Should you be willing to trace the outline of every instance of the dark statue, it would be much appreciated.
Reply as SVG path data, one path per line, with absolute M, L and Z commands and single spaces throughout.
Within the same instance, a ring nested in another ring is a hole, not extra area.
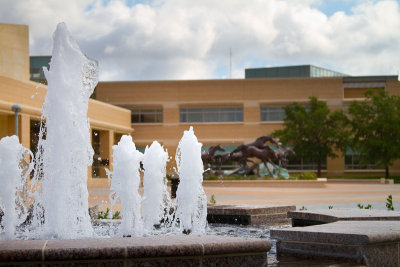
M 274 151 L 275 153 L 276 159 L 278 162 L 279 166 L 286 167 L 288 163 L 287 156 L 288 155 L 295 155 L 295 152 L 290 148 L 286 147 L 284 148 L 280 147 Z
M 280 142 L 279 144 L 270 136 L 261 136 L 251 143 L 237 146 L 232 152 L 226 152 L 215 156 L 215 151 L 225 151 L 221 145 L 214 146 L 210 147 L 208 151 L 202 153 L 202 158 L 205 169 L 209 167 L 216 169 L 213 171 L 217 174 L 221 173 L 222 166 L 228 162 L 238 162 L 240 167 L 229 174 L 230 175 L 240 174 L 247 175 L 254 173 L 259 174 L 259 163 L 252 159 L 259 159 L 266 166 L 269 164 L 276 168 L 286 167 L 288 163 L 287 156 L 290 155 L 294 155 L 295 153 L 291 148 L 285 147 L 281 147 Z M 267 142 L 278 146 L 278 148 L 274 150 L 270 146 L 266 144 Z M 271 176 L 273 175 L 267 166 L 267 170 Z
M 203 152 L 201 155 L 202 161 L 203 161 L 204 169 L 206 169 L 211 165 L 215 163 L 215 152 L 218 151 L 225 151 L 225 150 L 221 145 L 217 145 L 215 146 L 211 146 L 208 150 L 207 152 Z

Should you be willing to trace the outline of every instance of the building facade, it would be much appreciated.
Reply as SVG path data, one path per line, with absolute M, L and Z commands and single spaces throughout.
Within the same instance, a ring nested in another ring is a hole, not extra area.
M 118 142 L 123 134 L 131 134 L 138 148 L 142 150 L 156 140 L 166 147 L 171 157 L 168 167 L 168 173 L 174 172 L 174 158 L 176 149 L 184 131 L 193 125 L 197 137 L 206 148 L 212 145 L 221 144 L 229 151 L 238 145 L 251 142 L 256 138 L 263 135 L 270 135 L 274 130 L 282 128 L 284 116 L 283 107 L 293 102 L 307 103 L 311 95 L 326 102 L 331 110 L 344 109 L 354 100 L 363 100 L 365 91 L 369 89 L 378 90 L 386 90 L 391 94 L 400 94 L 400 83 L 397 76 L 376 76 L 354 77 L 309 65 L 287 67 L 256 69 L 258 73 L 254 74 L 246 70 L 246 79 L 174 81 L 149 81 L 99 82 L 95 94 L 96 98 L 89 101 L 88 115 L 91 127 L 92 143 L 95 153 L 93 166 L 89 170 L 89 177 L 105 177 L 105 167 L 112 168 L 112 146 Z M 24 146 L 34 151 L 37 143 L 41 110 L 46 91 L 46 86 L 29 80 L 31 75 L 40 76 L 40 66 L 30 66 L 29 49 L 29 26 L 22 25 L 0 24 L 0 50 L 3 54 L 0 58 L 0 138 L 14 134 L 15 117 L 11 107 L 18 103 L 22 108 L 18 116 L 18 136 Z M 348 172 L 374 172 L 383 174 L 383 170 L 377 169 L 373 166 L 359 167 L 356 152 L 349 150 L 346 154 L 334 159 L 327 158 L 324 169 L 327 176 L 343 175 Z M 290 168 L 293 171 L 313 170 L 316 165 L 312 162 L 301 159 L 291 163 Z M 390 172 L 395 175 L 400 173 L 400 162 L 396 162 Z M 39 57 L 33 60 L 38 62 L 49 57 Z
M 178 143 L 184 131 L 193 125 L 195 134 L 205 147 L 220 144 L 229 150 L 238 145 L 251 142 L 257 137 L 271 134 L 274 130 L 282 128 L 284 116 L 283 106 L 294 102 L 307 103 L 310 96 L 314 96 L 321 100 L 326 101 L 331 110 L 344 109 L 354 100 L 362 100 L 367 89 L 386 90 L 392 94 L 400 94 L 400 83 L 395 76 L 341 77 L 333 77 L 273 78 L 176 81 L 144 81 L 100 82 L 96 89 L 96 96 L 98 100 L 129 109 L 132 113 L 132 124 L 136 131 L 132 135 L 137 147 L 142 149 L 156 140 L 165 146 L 173 159 Z M 349 172 L 371 172 L 384 173 L 379 169 L 368 170 L 362 169 L 356 163 L 356 154 L 350 151 L 346 154 L 334 159 L 327 158 L 324 168 L 325 174 L 330 177 L 340 175 Z M 317 166 L 312 162 L 307 162 L 300 159 L 293 163 L 290 167 L 293 171 L 313 170 Z M 396 163 L 390 172 L 394 174 L 400 173 L 400 164 Z M 172 158 L 167 172 L 173 172 L 174 162 Z
M 15 134 L 15 114 L 11 107 L 15 104 L 20 105 L 22 109 L 18 114 L 18 133 L 19 139 L 23 146 L 35 152 L 37 146 L 41 115 L 42 105 L 44 101 L 46 92 L 46 86 L 37 82 L 30 81 L 30 68 L 29 45 L 28 38 L 30 32 L 27 25 L 0 24 L 0 49 L 1 53 L 0 60 L 0 138 Z M 92 143 L 95 153 L 93 166 L 89 168 L 89 178 L 94 177 L 106 177 L 104 167 L 112 168 L 112 146 L 117 142 L 123 134 L 131 134 L 133 130 L 131 123 L 131 111 L 120 107 L 115 106 L 92 99 L 90 98 L 88 112 L 92 135 Z

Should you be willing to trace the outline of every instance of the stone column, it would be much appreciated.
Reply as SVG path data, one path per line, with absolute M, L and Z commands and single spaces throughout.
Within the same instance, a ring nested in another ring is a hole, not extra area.
M 30 116 L 26 114 L 20 114 L 19 117 L 19 134 L 18 132 L 20 142 L 24 147 L 30 149 Z

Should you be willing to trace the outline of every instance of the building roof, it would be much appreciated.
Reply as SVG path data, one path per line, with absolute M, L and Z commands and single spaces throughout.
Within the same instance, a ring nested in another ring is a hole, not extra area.
M 343 77 L 348 75 L 320 67 L 312 65 L 298 65 L 294 66 L 281 66 L 277 67 L 255 68 L 245 69 L 245 78 L 287 78 L 310 77 Z

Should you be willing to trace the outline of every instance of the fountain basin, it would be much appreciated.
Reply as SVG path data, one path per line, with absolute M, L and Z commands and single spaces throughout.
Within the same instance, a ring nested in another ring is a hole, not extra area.
M 287 217 L 292 219 L 292 227 L 303 226 L 307 226 L 323 224 L 330 223 L 338 221 L 400 221 L 400 212 L 385 210 L 359 209 L 351 208 L 353 209 L 343 209 L 338 208 L 334 209 L 317 209 L 309 211 L 308 210 L 302 211 L 290 211 L 287 213 Z
M 205 235 L 176 235 L 174 236 L 158 236 L 123 238 L 70 239 L 62 240 L 18 240 L 0 241 L 0 263 L 35 264 L 85 264 L 85 266 L 108 265 L 124 265 L 169 266 L 267 266 L 267 253 L 271 247 L 270 241 L 260 239 Z
M 283 229 L 272 229 L 270 234 L 272 238 L 277 239 L 277 251 L 278 261 L 287 257 L 298 257 L 308 259 L 331 259 L 344 260 L 349 264 L 354 265 L 381 266 L 400 266 L 400 221 L 374 221 L 370 220 L 364 221 L 350 220 L 352 221 L 341 221 L 325 224 L 302 227 L 295 227 Z
M 287 216 L 288 212 L 296 210 L 296 206 L 289 205 L 285 206 L 259 205 L 209 205 L 207 212 L 207 219 L 209 223 L 237 224 L 244 225 L 266 225 L 270 226 L 277 225 L 286 225 L 291 223 L 291 221 Z

